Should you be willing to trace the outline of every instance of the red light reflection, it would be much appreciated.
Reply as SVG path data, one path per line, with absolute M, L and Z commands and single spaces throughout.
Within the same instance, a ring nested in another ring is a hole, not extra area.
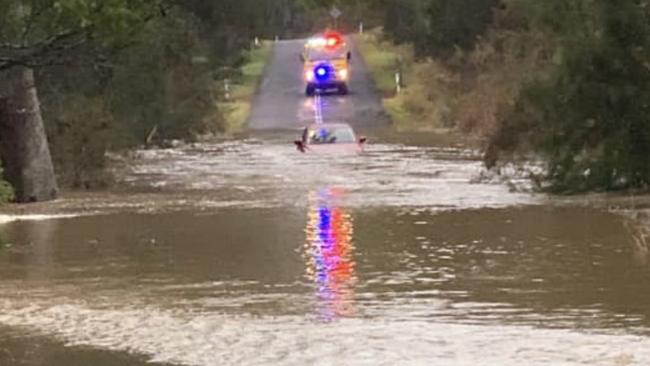
M 345 210 L 337 206 L 344 193 L 342 189 L 329 188 L 310 193 L 309 201 L 310 204 L 306 232 L 307 238 L 305 254 L 307 265 L 307 275 L 316 284 L 317 306 L 317 312 L 322 319 L 330 321 L 340 317 L 350 316 L 354 314 L 354 287 L 357 280 L 353 255 L 354 249 L 353 240 L 353 219 Z

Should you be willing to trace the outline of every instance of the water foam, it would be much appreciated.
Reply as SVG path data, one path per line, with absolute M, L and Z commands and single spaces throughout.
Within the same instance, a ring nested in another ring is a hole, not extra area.
M 398 320 L 387 317 L 346 319 L 325 323 L 299 316 L 256 316 L 250 315 L 228 316 L 224 314 L 140 307 L 92 308 L 84 304 L 74 303 L 53 306 L 35 305 L 20 307 L 5 301 L 0 318 L 0 323 L 54 336 L 66 342 L 67 346 L 89 346 L 101 349 L 145 355 L 152 361 L 192 366 L 237 365 L 328 365 L 338 361 L 350 365 L 425 365 L 434 364 L 456 366 L 493 365 L 553 365 L 566 366 L 589 365 L 650 365 L 650 339 L 638 336 L 608 334 L 586 334 L 568 330 L 542 329 L 524 326 L 489 326 L 442 323 L 422 320 Z
M 57 219 L 75 218 L 76 217 L 82 216 L 82 214 L 28 214 L 20 215 L 0 214 L 0 225 L 2 225 L 17 221 L 43 221 Z

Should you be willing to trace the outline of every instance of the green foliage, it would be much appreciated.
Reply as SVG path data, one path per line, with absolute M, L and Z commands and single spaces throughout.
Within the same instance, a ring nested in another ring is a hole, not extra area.
M 385 104 L 394 116 L 407 120 L 420 112 L 429 117 L 442 110 L 448 111 L 443 119 L 464 130 L 487 138 L 486 164 L 492 166 L 516 152 L 543 158 L 547 165 L 544 187 L 557 192 L 646 188 L 650 185 L 650 123 L 647 119 L 650 103 L 650 3 L 646 0 L 624 0 L 616 2 L 608 0 L 490 0 L 367 0 L 373 7 L 384 14 L 384 32 L 392 42 L 411 44 L 421 60 L 412 65 L 412 69 L 425 68 L 417 75 L 417 80 L 427 80 L 429 86 L 407 85 L 404 93 Z M 445 70 L 453 76 L 453 84 L 437 82 L 425 75 L 435 75 L 435 70 Z
M 204 118 L 206 116 L 216 116 L 214 91 L 213 70 L 216 66 L 214 59 L 210 57 L 207 44 L 198 38 L 198 30 L 194 28 L 194 21 L 192 16 L 178 14 L 148 24 L 138 36 L 136 43 L 120 56 L 107 89 L 108 103 L 113 116 L 136 141 L 144 143 L 149 134 L 156 126 L 160 137 L 164 139 L 188 138 L 216 130 L 218 121 Z
M 108 179 L 104 171 L 106 151 L 163 143 L 171 139 L 191 139 L 228 128 L 219 101 L 223 96 L 223 78 L 233 78 L 233 71 L 242 66 L 247 49 L 255 36 L 263 37 L 268 30 L 283 27 L 285 11 L 279 1 L 229 0 L 214 2 L 194 1 L 178 2 L 151 0 L 136 1 L 124 0 L 92 1 L 78 0 L 54 1 L 12 1 L 0 3 L 0 18 L 8 22 L 0 23 L 0 70 L 3 54 L 10 55 L 21 44 L 27 49 L 36 49 L 42 44 L 57 51 L 37 56 L 35 60 L 47 66 L 36 70 L 42 109 L 58 177 L 63 186 L 84 187 L 98 187 L 104 185 Z M 244 82 L 253 94 L 250 78 L 262 70 L 264 60 L 254 53 L 255 63 L 245 65 Z M 69 33 L 75 36 L 58 41 L 58 36 Z M 281 1 L 290 5 L 297 2 L 291 0 Z
M 411 0 L 403 1 L 395 0 L 385 1 L 384 8 L 384 31 L 391 39 L 397 43 L 411 43 L 415 45 L 416 53 L 422 49 L 419 47 L 425 44 L 429 34 L 427 25 L 426 12 L 427 7 L 426 3 L 420 0 Z
M 457 50 L 470 51 L 478 39 L 482 36 L 493 19 L 493 9 L 500 4 L 500 0 L 375 0 L 369 2 L 383 14 L 383 26 L 385 34 L 393 41 L 397 43 L 409 43 L 413 45 L 417 56 L 421 57 L 432 56 L 446 58 L 454 55 Z
M 110 179 L 104 172 L 106 152 L 163 142 L 168 139 L 192 139 L 198 135 L 217 131 L 221 126 L 221 117 L 216 104 L 217 94 L 214 71 L 220 61 L 210 50 L 209 44 L 200 34 L 200 23 L 189 14 L 178 9 L 169 9 L 166 16 L 151 19 L 132 35 L 130 41 L 99 64 L 89 66 L 72 64 L 40 69 L 38 75 L 40 96 L 52 153 L 60 183 L 64 186 L 92 188 L 104 186 Z M 87 53 L 95 53 L 97 49 L 92 47 L 79 52 L 80 58 L 88 58 Z
M 499 0 L 437 0 L 431 2 L 427 10 L 429 25 L 429 35 L 427 44 L 421 46 L 426 48 L 429 54 L 440 56 L 450 56 L 458 48 L 465 51 L 471 50 L 480 36 L 484 34 L 488 25 L 492 23 L 494 8 L 499 4 Z
M 546 160 L 548 188 L 561 192 L 646 187 L 650 182 L 650 123 L 646 120 L 650 106 L 650 15 L 648 0 L 542 0 L 222 0 L 218 1 L 110 0 L 0 0 L 0 69 L 17 64 L 46 68 L 38 70 L 38 84 L 53 152 L 59 168 L 70 176 L 71 185 L 86 186 L 92 180 L 85 171 L 102 165 L 105 150 L 130 147 L 157 140 L 187 138 L 240 125 L 245 118 L 250 97 L 260 73 L 262 53 L 247 53 L 253 37 L 296 36 L 333 24 L 327 12 L 334 4 L 344 11 L 338 25 L 347 30 L 363 21 L 367 28 L 380 21 L 387 39 L 406 46 L 388 47 L 376 39 L 363 50 L 395 119 L 440 127 L 455 126 L 489 138 L 486 160 L 490 166 L 514 151 L 532 152 Z M 398 97 L 392 94 L 394 71 L 402 71 L 406 89 Z M 235 86 L 232 103 L 223 104 L 223 79 L 230 78 Z M 0 197 L 6 197 L 6 186 L 0 185 Z
M 492 142 L 496 149 L 511 150 L 529 144 L 544 157 L 548 165 L 549 189 L 560 192 L 571 192 L 591 190 L 610 190 L 626 188 L 646 188 L 650 182 L 650 123 L 648 119 L 650 92 L 650 71 L 648 67 L 648 52 L 650 45 L 650 30 L 648 12 L 638 1 L 626 0 L 613 4 L 605 0 L 582 0 L 567 6 L 559 1 L 546 2 L 546 8 L 540 10 L 542 14 L 562 8 L 564 12 L 559 18 L 551 20 L 550 14 L 542 18 L 548 20 L 539 24 L 547 34 L 558 38 L 556 66 L 549 76 L 537 80 L 526 87 L 512 113 L 506 117 L 506 121 Z
M 46 46 L 54 39 L 63 35 L 78 35 L 74 42 L 68 43 L 66 47 L 78 46 L 80 39 L 91 38 L 102 44 L 112 44 L 128 42 L 133 32 L 138 30 L 144 23 L 158 12 L 160 2 L 153 0 L 132 1 L 126 0 L 107 0 L 101 1 L 83 0 L 4 0 L 0 6 L 0 42 L 25 47 L 33 47 Z M 40 57 L 44 55 L 34 55 L 31 57 Z

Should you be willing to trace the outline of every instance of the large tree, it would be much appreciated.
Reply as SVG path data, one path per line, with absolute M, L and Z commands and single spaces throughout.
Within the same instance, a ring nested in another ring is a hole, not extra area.
M 89 0 L 5 0 L 0 3 L 0 153 L 6 168 L 5 177 L 15 188 L 18 202 L 29 202 L 53 199 L 57 196 L 58 190 L 42 118 L 33 68 L 93 61 L 80 58 L 78 51 L 92 42 L 96 45 L 109 48 L 128 40 L 131 33 L 143 23 L 159 14 L 163 6 L 161 2 L 153 0 L 130 1 L 126 0 L 93 1 Z

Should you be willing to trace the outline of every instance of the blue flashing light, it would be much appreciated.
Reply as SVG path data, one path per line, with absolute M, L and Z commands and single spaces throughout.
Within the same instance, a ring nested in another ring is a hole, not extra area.
M 319 82 L 327 81 L 329 79 L 331 72 L 331 68 L 327 65 L 321 64 L 316 67 L 314 71 L 316 78 Z

